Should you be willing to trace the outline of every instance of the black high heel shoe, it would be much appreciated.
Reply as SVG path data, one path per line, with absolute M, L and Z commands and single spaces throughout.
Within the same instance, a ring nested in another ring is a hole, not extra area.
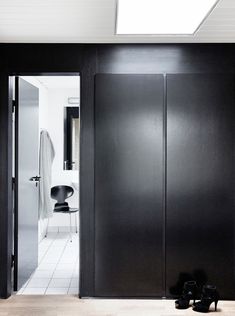
M 177 300 L 175 302 L 175 307 L 178 309 L 187 309 L 190 305 L 190 300 L 193 300 L 195 304 L 195 302 L 197 291 L 197 286 L 195 281 L 189 281 L 184 283 L 183 291 L 181 297 Z
M 219 299 L 219 295 L 215 286 L 211 285 L 207 285 L 203 286 L 201 299 L 200 301 L 193 304 L 193 310 L 198 312 L 207 313 L 209 310 L 211 303 L 215 302 L 215 312 L 217 309 L 217 304 Z

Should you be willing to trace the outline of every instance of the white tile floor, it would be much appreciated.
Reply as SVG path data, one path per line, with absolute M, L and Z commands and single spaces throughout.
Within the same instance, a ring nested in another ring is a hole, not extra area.
M 78 274 L 79 272 L 79 245 L 78 234 L 72 234 L 72 242 L 70 242 L 69 233 L 48 233 L 48 236 L 41 241 L 39 245 L 39 263 L 38 267 L 27 282 L 23 286 L 17 293 L 17 295 L 21 294 L 26 295 L 37 294 L 43 295 L 51 294 L 78 294 L 79 282 Z

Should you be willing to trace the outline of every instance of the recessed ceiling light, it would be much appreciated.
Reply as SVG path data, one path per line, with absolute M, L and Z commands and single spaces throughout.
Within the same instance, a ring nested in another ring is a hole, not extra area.
M 125 35 L 178 35 L 193 35 L 198 28 L 218 2 L 218 0 L 117 0 L 117 17 L 116 34 Z

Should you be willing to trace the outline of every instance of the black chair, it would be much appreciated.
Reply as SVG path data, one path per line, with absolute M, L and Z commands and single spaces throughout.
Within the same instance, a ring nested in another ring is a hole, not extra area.
M 51 198 L 57 201 L 57 203 L 55 203 L 53 212 L 57 213 L 61 213 L 68 214 L 70 218 L 70 241 L 72 241 L 71 228 L 71 214 L 76 213 L 80 210 L 77 208 L 73 208 L 69 207 L 69 205 L 65 200 L 72 196 L 74 194 L 74 190 L 71 186 L 63 185 L 58 185 L 60 186 L 55 186 L 51 188 Z M 77 214 L 75 214 L 75 220 L 76 234 L 78 231 L 78 227 Z M 46 235 L 47 235 L 49 223 L 49 217 L 47 226 Z

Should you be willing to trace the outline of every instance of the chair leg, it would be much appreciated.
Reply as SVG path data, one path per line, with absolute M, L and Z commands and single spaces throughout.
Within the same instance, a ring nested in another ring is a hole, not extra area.
M 49 216 L 48 219 L 46 228 L 46 232 L 45 236 L 46 238 L 48 234 L 49 220 Z
M 70 221 L 70 242 L 72 242 L 72 238 L 71 225 L 71 213 L 69 213 Z
M 78 212 L 76 212 L 75 215 L 75 221 L 76 233 L 78 233 L 78 220 L 77 216 Z

